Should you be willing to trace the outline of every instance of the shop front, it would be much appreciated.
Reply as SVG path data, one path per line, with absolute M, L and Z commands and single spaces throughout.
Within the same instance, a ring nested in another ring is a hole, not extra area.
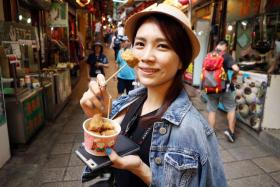
M 274 1 L 248 0 L 244 1 L 229 0 L 227 6 L 227 16 L 226 33 L 225 37 L 230 44 L 230 51 L 232 51 L 241 71 L 236 77 L 236 92 L 237 114 L 238 119 L 256 131 L 260 131 L 265 128 L 272 129 L 280 129 L 279 120 L 280 120 L 280 116 L 274 113 L 279 110 L 280 102 L 279 98 L 280 92 L 280 74 L 279 70 L 280 44 L 280 8 L 279 4 L 273 4 Z
M 200 52 L 199 54 L 194 61 L 193 65 L 192 63 L 193 68 L 192 85 L 197 86 L 201 85 L 200 84 L 200 75 L 202 70 L 203 60 L 206 55 L 208 51 L 209 45 L 210 35 L 212 20 L 214 9 L 214 3 L 202 1 L 198 1 L 192 6 L 194 6 L 192 12 L 192 23 L 194 27 L 195 32 L 200 44 Z M 190 71 L 187 72 L 190 73 Z
M 5 31 L 0 34 L 1 50 L 0 56 L 1 60 L 2 77 L 4 81 L 3 86 L 3 92 L 5 96 L 5 104 L 7 112 L 7 119 L 10 141 L 11 144 L 18 143 L 26 143 L 37 131 L 44 123 L 44 109 L 42 99 L 42 91 L 40 79 L 39 58 L 38 59 L 39 54 L 37 48 L 38 41 L 36 36 L 35 27 L 19 24 L 21 23 L 9 22 L 0 22 L 0 30 Z

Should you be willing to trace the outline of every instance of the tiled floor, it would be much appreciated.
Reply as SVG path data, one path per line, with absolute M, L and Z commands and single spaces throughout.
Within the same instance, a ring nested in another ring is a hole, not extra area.
M 39 186 L 48 187 L 67 187 L 90 186 L 94 181 L 82 184 L 80 180 L 81 172 L 85 165 L 78 159 L 74 153 L 75 150 L 83 140 L 82 129 L 82 121 L 86 119 L 79 105 L 79 99 L 87 86 L 86 78 L 82 76 L 81 80 L 74 90 L 70 102 L 59 116 L 54 123 L 49 123 L 39 132 L 29 145 L 20 147 L 13 151 L 13 156 L 0 170 L 0 186 L 7 187 L 19 186 L 22 187 L 35 187 Z M 237 131 L 237 139 L 235 143 L 229 143 L 223 135 L 223 131 L 226 127 L 225 117 L 224 113 L 220 112 L 217 121 L 217 136 L 219 141 L 220 151 L 223 161 L 228 183 L 230 187 L 273 187 L 280 186 L 280 158 L 273 154 L 274 153 L 262 146 L 250 135 L 238 128 Z M 112 81 L 108 87 L 113 96 L 116 96 L 115 82 Z M 114 66 L 112 59 L 111 51 L 106 50 L 111 59 L 111 66 Z M 200 105 L 199 107 L 204 115 L 207 115 L 204 109 L 204 105 Z M 107 73 L 110 75 L 112 67 Z M 82 75 L 86 71 L 82 69 Z

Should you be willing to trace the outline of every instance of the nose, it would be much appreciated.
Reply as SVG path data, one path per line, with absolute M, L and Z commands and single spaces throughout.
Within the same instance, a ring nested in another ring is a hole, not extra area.
M 153 62 L 155 61 L 155 57 L 154 50 L 153 51 L 152 47 L 146 47 L 143 51 L 142 55 L 141 56 L 141 61 L 144 62 L 148 63 L 149 62 Z

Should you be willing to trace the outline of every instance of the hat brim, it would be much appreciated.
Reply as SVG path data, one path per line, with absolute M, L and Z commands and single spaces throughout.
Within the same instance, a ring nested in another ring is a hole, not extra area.
M 198 40 L 196 36 L 190 28 L 189 25 L 187 18 L 178 8 L 165 4 L 159 4 L 157 5 L 156 3 L 140 12 L 137 13 L 129 17 L 125 23 L 125 33 L 128 37 L 131 42 L 135 34 L 136 24 L 142 17 L 155 14 L 163 14 L 168 16 L 171 17 L 179 22 L 182 26 L 186 32 L 190 40 L 190 44 L 192 45 L 192 56 L 191 61 L 192 61 L 196 58 L 199 53 L 200 49 L 200 45 Z
M 99 46 L 103 47 L 102 44 L 103 43 L 97 42 L 93 44 L 95 45 L 93 46 Z

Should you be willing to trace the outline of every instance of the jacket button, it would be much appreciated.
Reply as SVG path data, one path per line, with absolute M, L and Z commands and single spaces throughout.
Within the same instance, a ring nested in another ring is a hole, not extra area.
M 155 159 L 155 163 L 158 165 L 159 165 L 163 162 L 162 161 L 160 157 L 156 157 Z
M 159 133 L 162 135 L 166 134 L 167 131 L 166 128 L 162 127 L 159 129 Z

